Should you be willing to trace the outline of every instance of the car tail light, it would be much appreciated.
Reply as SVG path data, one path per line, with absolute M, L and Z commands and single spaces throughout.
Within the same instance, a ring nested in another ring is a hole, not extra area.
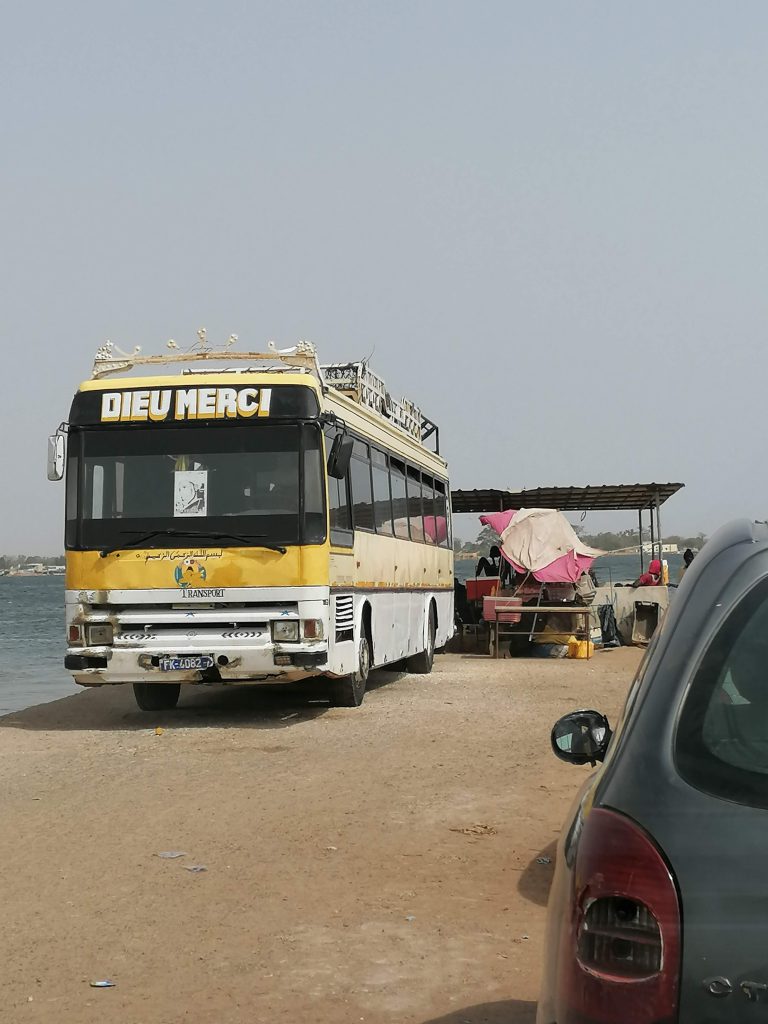
M 627 978 L 649 977 L 659 973 L 662 967 L 662 940 L 658 922 L 647 906 L 634 900 L 616 896 L 595 899 L 586 910 L 577 941 L 578 959 L 587 968 L 604 973 Z
M 681 950 L 680 910 L 677 889 L 668 865 L 650 837 L 636 823 L 613 811 L 594 808 L 586 814 L 573 869 L 573 886 L 569 925 L 563 929 L 557 996 L 558 1024 L 664 1024 L 677 1019 Z

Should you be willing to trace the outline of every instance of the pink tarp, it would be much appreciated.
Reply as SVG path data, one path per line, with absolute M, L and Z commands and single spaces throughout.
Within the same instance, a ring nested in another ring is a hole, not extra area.
M 517 573 L 530 573 L 538 582 L 577 582 L 583 574 L 589 570 L 594 560 L 601 552 L 583 545 L 562 513 L 548 509 L 520 509 L 487 514 L 480 517 L 482 525 L 488 525 L 500 535 L 500 546 L 503 557 L 511 564 Z

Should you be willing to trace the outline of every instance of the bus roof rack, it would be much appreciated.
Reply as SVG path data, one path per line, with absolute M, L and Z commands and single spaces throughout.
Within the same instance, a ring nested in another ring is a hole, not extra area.
M 396 400 L 391 397 L 382 378 L 369 367 L 366 361 L 320 365 L 314 344 L 301 340 L 291 348 L 277 349 L 273 341 L 268 343 L 266 352 L 243 352 L 232 349 L 239 339 L 233 333 L 221 348 L 214 348 L 208 344 L 206 328 L 198 330 L 198 341 L 184 351 L 173 339 L 167 342 L 168 354 L 142 355 L 141 345 L 128 354 L 108 341 L 96 351 L 91 376 L 96 379 L 127 372 L 137 367 L 160 367 L 183 363 L 234 362 L 249 364 L 244 370 L 260 364 L 274 370 L 297 370 L 313 373 L 323 389 L 331 388 L 351 398 L 357 403 L 369 408 L 423 444 L 434 435 L 434 450 L 439 454 L 439 432 L 437 426 L 424 416 L 415 404 L 404 398 Z
M 96 351 L 91 376 L 96 379 L 127 372 L 136 367 L 145 366 L 157 367 L 183 363 L 233 361 L 252 364 L 268 364 L 274 368 L 281 363 L 287 368 L 303 370 L 312 373 L 322 382 L 322 377 L 314 345 L 307 341 L 300 341 L 293 347 L 286 349 L 277 349 L 273 341 L 268 343 L 266 352 L 244 352 L 232 350 L 238 339 L 233 333 L 220 349 L 208 345 L 206 329 L 202 327 L 198 332 L 199 341 L 184 351 L 173 339 L 167 341 L 168 354 L 143 356 L 141 346 L 136 346 L 132 353 L 125 353 L 109 340 Z
M 320 366 L 325 384 L 351 398 L 356 402 L 371 409 L 422 443 L 435 434 L 435 451 L 439 453 L 439 433 L 436 425 L 424 417 L 419 408 L 406 398 L 396 400 L 391 397 L 382 378 L 369 367 L 366 361 L 329 364 Z

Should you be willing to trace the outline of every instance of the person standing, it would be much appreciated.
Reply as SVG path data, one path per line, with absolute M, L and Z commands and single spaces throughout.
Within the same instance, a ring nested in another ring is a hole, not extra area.
M 690 566 L 695 557 L 694 554 L 690 548 L 685 550 L 683 557 L 683 565 L 680 570 L 678 578 L 678 582 L 682 581 L 682 579 L 686 571 Z

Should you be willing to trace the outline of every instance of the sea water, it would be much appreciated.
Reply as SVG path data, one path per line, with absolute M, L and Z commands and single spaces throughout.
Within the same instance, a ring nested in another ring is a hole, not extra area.
M 13 577 L 0 577 L 0 715 L 70 695 L 80 690 L 64 667 L 65 646 L 64 578 L 55 576 Z

